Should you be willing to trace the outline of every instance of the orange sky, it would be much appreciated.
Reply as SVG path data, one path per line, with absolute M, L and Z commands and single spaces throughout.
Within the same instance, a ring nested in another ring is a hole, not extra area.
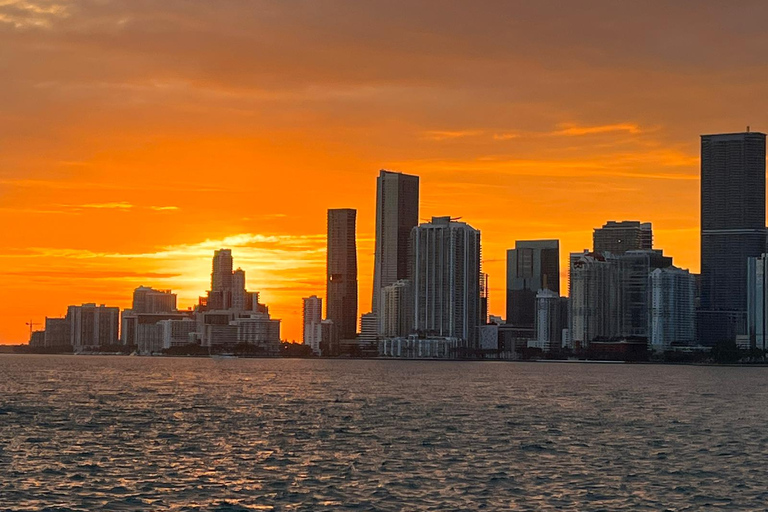
M 175 289 L 181 306 L 191 306 L 209 286 L 212 250 L 230 246 L 237 265 L 246 270 L 248 289 L 258 290 L 274 316 L 283 319 L 283 338 L 300 340 L 301 296 L 324 293 L 326 208 L 357 207 L 361 313 L 370 310 L 376 176 L 380 167 L 421 175 L 421 217 L 456 215 L 482 231 L 484 267 L 491 277 L 491 314 L 504 314 L 505 252 L 519 238 L 560 238 L 562 255 L 591 246 L 591 230 L 609 219 L 652 221 L 657 246 L 673 256 L 676 264 L 698 272 L 698 136 L 702 133 L 768 129 L 768 68 L 765 64 L 767 4 L 761 1 L 729 3 L 606 2 L 321 2 L 0 0 L 0 344 L 27 341 L 26 321 L 65 314 L 67 304 L 93 302 L 129 307 L 132 289 L 140 285 Z

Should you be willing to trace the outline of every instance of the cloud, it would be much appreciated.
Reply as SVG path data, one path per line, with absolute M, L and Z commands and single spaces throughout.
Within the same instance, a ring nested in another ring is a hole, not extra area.
M 438 141 L 478 136 L 482 135 L 484 132 L 480 130 L 468 130 L 446 131 L 439 131 L 434 130 L 430 131 L 423 132 L 423 139 Z
M 583 126 L 562 124 L 560 129 L 552 132 L 548 135 L 559 136 L 577 136 L 599 134 L 614 132 L 626 132 L 632 134 L 640 134 L 642 131 L 637 124 L 622 123 L 617 124 L 612 124 L 597 126 Z

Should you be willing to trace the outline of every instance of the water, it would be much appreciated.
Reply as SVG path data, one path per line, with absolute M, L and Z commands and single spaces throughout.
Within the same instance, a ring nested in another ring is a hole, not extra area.
M 304 360 L 230 360 L 80 356 L 4 356 L 0 356 L 0 510 L 459 510 L 762 510 L 768 507 L 768 368 L 748 368 L 586 364 Z

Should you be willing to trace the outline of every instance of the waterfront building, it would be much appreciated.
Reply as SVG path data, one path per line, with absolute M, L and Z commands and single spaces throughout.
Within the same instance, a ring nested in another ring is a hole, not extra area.
M 536 293 L 542 289 L 547 289 L 559 294 L 560 290 L 559 277 L 559 240 L 524 240 L 515 242 L 515 248 L 507 250 L 507 323 L 522 328 L 534 328 L 536 316 Z
M 747 287 L 747 261 L 750 257 L 759 258 L 766 250 L 766 134 L 748 131 L 744 133 L 701 135 L 701 285 L 700 310 L 697 315 L 699 342 L 709 346 L 721 340 L 734 340 L 737 335 L 746 333 Z
M 327 238 L 327 273 L 326 318 L 332 320 L 338 329 L 340 339 L 352 339 L 356 337 L 358 297 L 357 268 L 356 233 L 356 209 L 328 209 Z
M 338 328 L 333 321 L 329 319 L 326 319 L 321 322 L 321 329 L 320 352 L 322 356 L 335 356 L 339 355 L 340 349 L 340 338 Z
M 618 268 L 612 256 L 586 251 L 582 253 L 570 253 L 569 304 L 569 337 L 572 349 L 587 349 L 590 342 L 598 338 L 608 339 L 618 337 L 620 332 Z
M 649 276 L 654 269 L 672 267 L 672 258 L 663 255 L 662 250 L 635 250 L 628 251 L 612 260 L 618 267 L 619 338 L 644 338 L 650 342 L 650 303 Z M 661 284 L 672 283 L 672 280 L 662 280 Z
M 424 335 L 462 339 L 464 348 L 474 349 L 477 336 L 476 328 L 480 323 L 480 293 L 481 255 L 480 232 L 466 223 L 453 220 L 447 217 L 432 217 L 431 222 L 422 224 L 412 230 L 412 245 L 414 253 L 414 326 L 417 333 Z
M 379 328 L 379 320 L 377 314 L 372 312 L 371 312 L 361 315 L 360 322 L 360 333 L 357 338 L 357 339 L 361 346 L 371 346 L 376 344 L 378 338 Z
M 651 271 L 648 277 L 650 292 L 650 347 L 653 351 L 660 352 L 668 350 L 674 346 L 694 345 L 695 339 L 695 277 L 686 270 L 670 266 L 665 268 L 657 268 Z
M 45 347 L 45 330 L 39 330 L 31 332 L 29 342 L 30 347 L 42 348 Z
M 458 338 L 432 337 L 420 337 L 416 335 L 411 335 L 407 337 L 388 338 L 379 341 L 379 356 L 383 357 L 417 359 L 451 359 L 456 358 L 461 342 Z
M 380 297 L 381 299 L 381 304 L 379 308 L 379 316 L 380 334 L 385 337 L 403 337 L 409 335 L 413 328 L 413 314 L 412 291 L 411 281 L 406 279 L 402 279 L 382 288 Z
M 763 350 L 768 349 L 768 254 L 763 253 L 760 257 L 748 259 L 747 304 L 747 334 L 750 346 Z
M 379 313 L 382 289 L 404 279 L 408 279 L 410 270 L 409 247 L 411 230 L 418 225 L 419 205 L 419 177 L 396 172 L 381 170 L 377 179 L 376 220 L 376 229 L 372 312 Z M 385 320 L 383 316 L 379 320 Z
M 119 308 L 102 305 L 98 306 L 93 303 L 87 303 L 80 306 L 73 305 L 68 307 L 67 318 L 70 328 L 70 338 L 75 351 L 92 350 L 107 346 L 118 344 L 119 320 Z
M 52 318 L 46 317 L 45 322 L 45 335 L 44 346 L 49 348 L 52 347 L 63 347 L 72 346 L 72 334 L 69 322 L 67 318 Z
M 140 286 L 134 290 L 131 311 L 137 314 L 146 313 L 156 313 L 176 311 L 176 295 L 170 290 L 156 290 L 150 287 Z
M 563 344 L 563 330 L 567 328 L 568 324 L 568 299 L 564 297 L 560 297 L 558 293 L 547 289 L 542 289 L 537 293 L 536 300 L 537 304 L 535 346 L 541 349 L 545 352 L 558 352 Z
M 593 252 L 598 253 L 610 253 L 614 255 L 622 255 L 628 251 L 639 250 L 651 250 L 653 247 L 653 240 L 652 227 L 651 223 L 642 223 L 638 221 L 609 221 L 600 228 L 595 228 L 593 234 Z
M 322 299 L 314 295 L 303 299 L 303 343 L 311 348 L 314 354 L 320 354 L 320 344 L 322 337 L 322 330 L 321 326 L 322 316 Z
M 193 312 L 189 311 L 182 312 L 146 313 L 137 314 L 130 310 L 125 310 L 122 315 L 121 338 L 122 343 L 127 346 L 135 346 L 138 353 L 147 355 L 161 352 L 165 347 L 163 329 L 159 322 L 167 320 L 175 320 L 192 319 Z

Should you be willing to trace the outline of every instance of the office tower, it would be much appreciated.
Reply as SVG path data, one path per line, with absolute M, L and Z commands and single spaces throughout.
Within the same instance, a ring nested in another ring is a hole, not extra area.
M 586 349 L 596 338 L 607 339 L 618 337 L 620 330 L 618 266 L 612 256 L 586 251 L 582 253 L 571 253 L 570 258 L 569 301 L 569 337 L 572 349 Z
M 686 270 L 672 267 L 654 269 L 649 276 L 650 298 L 650 348 L 657 352 L 662 352 L 674 346 L 694 344 L 695 338 L 695 277 Z
M 672 258 L 663 255 L 662 250 L 638 250 L 636 251 L 628 251 L 612 260 L 618 264 L 619 310 L 619 336 L 623 338 L 641 338 L 650 339 L 649 301 L 650 297 L 649 288 L 649 276 L 654 269 L 672 267 Z
M 320 354 L 320 344 L 322 333 L 321 325 L 322 317 L 322 299 L 314 295 L 303 299 L 303 343 L 311 348 L 314 353 Z
M 79 306 L 68 306 L 67 318 L 70 328 L 70 337 L 73 347 L 76 352 L 88 349 L 93 349 L 116 344 L 118 340 L 119 320 L 119 308 L 115 307 L 97 306 L 93 302 Z
M 768 254 L 764 254 L 757 258 L 749 258 L 747 269 L 748 276 L 747 287 L 747 332 L 752 347 L 764 350 L 768 349 Z
M 536 322 L 536 345 L 546 352 L 556 353 L 561 349 L 562 345 L 563 330 L 568 328 L 568 299 L 564 297 L 560 297 L 558 293 L 552 291 L 547 289 L 541 289 L 536 296 L 537 309 Z
M 357 264 L 356 241 L 356 209 L 328 209 L 327 238 L 327 275 L 326 318 L 332 320 L 336 326 L 341 339 L 352 339 L 356 337 L 357 314 Z
M 642 223 L 638 221 L 608 221 L 605 225 L 600 228 L 595 228 L 593 235 L 593 250 L 597 253 L 604 253 L 608 252 L 615 255 L 620 255 L 632 250 L 649 250 L 653 248 L 653 242 L 652 227 L 651 223 Z
M 481 273 L 480 280 L 480 324 L 484 325 L 488 324 L 488 313 L 490 289 L 489 286 L 489 274 L 485 273 Z
M 376 223 L 376 229 L 372 312 L 376 313 L 380 305 L 380 297 L 381 289 L 403 279 L 408 279 L 410 269 L 409 248 L 411 230 L 418 225 L 419 203 L 419 177 L 400 173 L 381 170 L 377 180 Z
M 379 309 L 380 334 L 385 337 L 404 337 L 410 334 L 413 328 L 413 317 L 412 288 L 410 280 L 399 280 L 381 289 L 381 303 Z
M 535 240 L 533 241 L 516 241 L 515 248 L 507 251 L 507 322 L 517 327 L 534 328 L 536 313 L 536 294 L 541 289 L 547 289 L 559 294 L 559 240 Z
M 339 346 L 340 342 L 338 328 L 332 320 L 326 319 L 321 322 L 321 333 L 320 350 L 322 356 L 337 356 L 339 353 Z
M 702 344 L 710 345 L 723 340 L 734 340 L 736 335 L 746 333 L 747 261 L 749 257 L 760 257 L 766 250 L 766 134 L 746 131 L 742 133 L 701 135 L 701 293 L 698 331 Z
M 154 313 L 176 311 L 176 294 L 173 294 L 171 290 L 156 290 L 150 287 L 140 286 L 134 290 L 132 306 L 131 310 L 136 314 L 147 313 Z
M 221 249 L 214 252 L 212 267 L 211 288 L 212 291 L 218 291 L 231 289 L 232 285 L 233 263 L 232 253 L 230 249 Z
M 476 329 L 480 322 L 480 291 L 481 257 L 480 231 L 463 222 L 456 222 L 447 217 L 432 217 L 431 222 L 420 225 L 412 230 L 412 244 L 414 256 L 413 284 L 414 288 L 414 325 L 417 332 L 427 335 L 459 338 L 463 340 L 464 348 L 474 349 L 477 336 Z

